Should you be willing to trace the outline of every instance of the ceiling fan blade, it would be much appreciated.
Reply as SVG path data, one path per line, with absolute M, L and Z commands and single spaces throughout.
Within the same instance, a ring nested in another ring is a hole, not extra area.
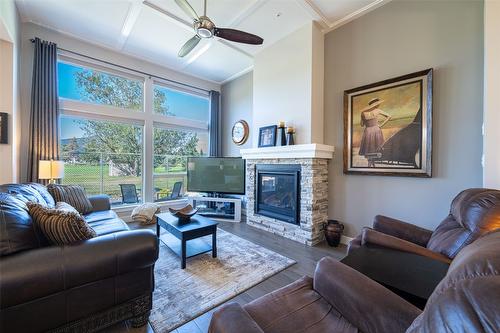
M 175 0 L 176 4 L 190 17 L 194 20 L 196 21 L 199 20 L 199 17 L 195 11 L 187 1 L 188 0 Z
M 195 35 L 184 44 L 179 51 L 178 54 L 179 57 L 183 57 L 190 53 L 193 49 L 197 46 L 201 39 L 198 35 Z
M 245 32 L 238 30 L 226 28 L 214 28 L 214 35 L 221 38 L 236 42 L 248 44 L 259 45 L 263 43 L 263 39 L 261 37 Z

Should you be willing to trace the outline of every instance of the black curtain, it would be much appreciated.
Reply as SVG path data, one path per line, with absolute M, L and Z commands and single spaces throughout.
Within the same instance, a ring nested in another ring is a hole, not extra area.
M 210 99 L 210 122 L 209 126 L 210 134 L 210 139 L 209 141 L 210 145 L 209 152 L 210 156 L 214 157 L 218 157 L 222 156 L 221 135 L 220 97 L 220 93 L 216 91 L 210 91 L 209 95 Z
M 57 75 L 57 45 L 50 42 L 42 41 L 38 38 L 34 39 L 34 52 L 32 86 L 29 136 L 28 159 L 28 171 L 27 180 L 33 182 L 41 182 L 38 178 L 38 168 L 39 160 L 59 160 L 59 115 Z

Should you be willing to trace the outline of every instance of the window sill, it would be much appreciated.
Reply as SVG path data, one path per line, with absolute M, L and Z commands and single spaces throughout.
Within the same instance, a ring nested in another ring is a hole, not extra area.
M 124 205 L 115 207 L 111 207 L 111 210 L 115 211 L 119 217 L 128 223 L 132 222 L 131 216 L 130 216 L 134 208 L 139 206 L 141 204 L 132 204 L 128 205 Z M 181 208 L 188 204 L 188 198 L 181 198 L 183 199 L 170 200 L 168 201 L 154 202 L 159 205 L 162 212 L 169 210 L 166 208 Z

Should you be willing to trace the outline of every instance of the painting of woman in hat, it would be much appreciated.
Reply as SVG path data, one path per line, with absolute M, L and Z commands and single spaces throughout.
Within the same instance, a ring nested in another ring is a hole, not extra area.
M 421 71 L 362 86 L 344 91 L 344 173 L 350 174 L 406 176 L 431 177 L 432 164 L 432 69 Z
M 383 134 L 381 128 L 391 119 L 391 115 L 378 108 L 385 101 L 375 98 L 370 100 L 367 107 L 361 111 L 361 119 L 360 124 L 364 129 L 359 151 L 359 155 L 365 156 L 368 160 L 368 167 L 375 167 L 373 160 L 369 157 L 378 152 L 378 151 L 384 142 Z M 381 124 L 379 121 L 380 117 L 384 117 Z

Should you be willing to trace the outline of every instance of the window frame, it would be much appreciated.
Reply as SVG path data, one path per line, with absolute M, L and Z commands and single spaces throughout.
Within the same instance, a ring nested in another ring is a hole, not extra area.
M 60 50 L 58 54 L 58 62 L 96 70 L 108 74 L 115 75 L 129 79 L 142 81 L 143 87 L 142 110 L 134 110 L 108 105 L 91 103 L 59 97 L 59 108 L 61 116 L 75 117 L 88 120 L 118 121 L 124 124 L 143 126 L 143 136 L 142 191 L 141 196 L 145 202 L 153 202 L 154 172 L 153 157 L 154 159 L 153 134 L 154 128 L 158 128 L 204 132 L 208 134 L 208 143 L 210 147 L 210 131 L 209 122 L 193 120 L 177 117 L 167 116 L 155 113 L 153 109 L 154 85 L 159 85 L 168 89 L 176 90 L 209 100 L 209 92 L 203 89 L 175 83 L 130 70 L 125 69 L 96 60 L 73 54 Z M 210 120 L 210 109 L 208 109 L 208 117 Z

